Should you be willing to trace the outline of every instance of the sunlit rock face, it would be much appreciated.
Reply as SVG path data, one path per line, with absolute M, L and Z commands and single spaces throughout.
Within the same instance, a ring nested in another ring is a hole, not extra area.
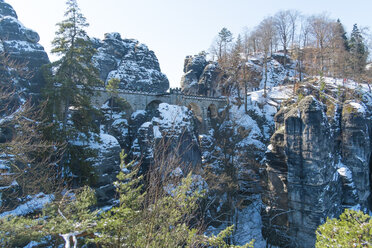
M 120 88 L 123 89 L 137 91 L 163 93 L 169 88 L 169 82 L 165 74 L 161 72 L 158 60 L 153 51 L 149 50 L 147 46 L 133 39 L 122 39 L 119 33 L 107 33 L 102 41 L 98 39 L 92 39 L 94 45 L 97 50 L 97 54 L 93 58 L 93 60 L 100 73 L 100 78 L 105 82 L 109 81 L 112 78 L 116 78 L 120 80 Z
M 40 92 L 40 89 L 44 83 L 40 70 L 41 66 L 50 63 L 47 54 L 42 46 L 38 43 L 40 39 L 39 35 L 34 31 L 26 27 L 19 21 L 16 13 L 12 7 L 3 1 L 0 1 L 0 51 L 7 59 L 8 64 L 16 64 L 18 68 L 20 68 L 22 72 L 21 74 L 13 71 L 9 71 L 9 68 L 0 68 L 3 78 L 12 78 L 12 82 L 7 82 L 15 84 L 19 88 L 27 92 L 35 94 Z
M 185 73 L 182 77 L 180 85 L 184 94 L 193 95 L 219 96 L 220 94 L 217 88 L 219 82 L 222 75 L 222 71 L 219 67 L 217 62 L 212 62 L 206 60 L 205 56 L 201 55 L 196 55 L 194 56 L 186 56 L 184 63 L 184 73 Z
M 300 101 L 279 111 L 275 117 L 276 132 L 272 135 L 270 150 L 267 154 L 269 180 L 270 184 L 274 186 L 271 191 L 276 197 L 277 208 L 287 210 L 286 218 L 274 224 L 289 227 L 288 231 L 294 247 L 313 247 L 315 243 L 315 231 L 320 224 L 324 223 L 327 217 L 337 217 L 346 208 L 352 207 L 357 209 L 368 210 L 370 206 L 370 191 L 371 121 L 371 106 L 366 103 L 350 100 L 345 102 L 341 105 L 335 105 L 333 110 L 331 103 L 327 106 L 312 96 L 308 96 Z

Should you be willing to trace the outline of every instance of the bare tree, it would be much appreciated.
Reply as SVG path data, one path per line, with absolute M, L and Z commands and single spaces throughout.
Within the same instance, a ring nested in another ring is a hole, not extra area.
M 300 12 L 296 10 L 290 10 L 289 13 L 290 20 L 291 26 L 291 33 L 292 31 L 291 37 L 292 41 L 291 46 L 293 48 L 295 44 L 294 44 L 297 25 L 298 24 L 298 20 L 301 16 Z
M 284 65 L 286 65 L 287 51 L 289 44 L 289 42 L 294 39 L 292 39 L 293 33 L 292 31 L 293 27 L 292 23 L 291 12 L 288 10 L 284 11 L 280 11 L 275 14 L 274 19 L 275 26 L 278 34 L 279 40 L 283 48 L 284 54 Z
M 274 42 L 276 39 L 276 32 L 274 19 L 271 17 L 267 17 L 269 18 L 266 18 L 261 22 L 257 28 L 257 34 L 261 45 L 264 58 L 264 96 L 266 96 L 266 87 L 268 75 L 268 67 L 267 62 L 268 64 L 269 53 L 271 56 Z
M 45 103 L 37 107 L 33 106 L 27 94 L 23 91 L 18 83 L 20 79 L 27 80 L 32 76 L 28 71 L 24 64 L 17 63 L 4 54 L 0 54 L 0 71 L 1 75 L 0 84 L 0 162 L 1 166 L 0 170 L 0 185 L 2 189 L 1 210 L 8 210 L 15 207 L 24 196 L 41 192 L 48 193 L 52 192 L 60 186 L 62 182 L 60 177 L 61 171 L 57 165 L 57 163 L 63 150 L 61 145 L 47 140 L 44 135 L 45 130 L 47 130 L 48 125 L 43 119 L 43 112 L 45 108 Z
M 311 29 L 311 34 L 314 40 L 315 44 L 315 62 L 318 66 L 317 68 L 319 72 L 325 72 L 326 69 L 325 66 L 326 53 L 331 39 L 332 29 L 332 22 L 326 14 L 319 14 L 321 15 L 311 16 L 308 18 Z
M 225 60 L 226 60 L 226 56 L 229 50 L 229 45 L 233 40 L 233 36 L 232 34 L 226 27 L 222 28 L 211 47 L 211 53 L 214 58 L 214 56 L 216 57 L 218 62 L 222 65 Z

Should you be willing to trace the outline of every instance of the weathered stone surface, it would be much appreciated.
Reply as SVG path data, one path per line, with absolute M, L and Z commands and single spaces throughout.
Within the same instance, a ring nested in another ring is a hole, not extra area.
M 135 157 L 142 160 L 145 171 L 155 158 L 158 162 L 163 163 L 173 154 L 180 158 L 179 165 L 183 171 L 188 171 L 193 167 L 201 163 L 201 154 L 198 141 L 196 137 L 196 132 L 192 112 L 185 107 L 160 103 L 158 110 L 158 114 L 149 121 L 143 123 L 138 129 L 132 147 L 131 154 Z M 160 158 L 163 161 L 159 161 L 159 156 Z
M 0 1 L 0 51 L 6 55 L 11 63 L 15 62 L 20 67 L 24 67 L 24 71 L 28 71 L 27 75 L 19 75 L 13 71 L 11 76 L 14 80 L 14 86 L 22 91 L 34 94 L 39 93 L 44 83 L 40 70 L 41 66 L 49 63 L 48 57 L 42 46 L 38 43 L 40 39 L 39 35 L 34 31 L 25 27 L 18 21 L 16 13 L 10 5 Z
M 289 65 L 293 64 L 293 62 L 290 57 L 291 56 L 284 56 L 284 53 L 275 53 L 271 55 L 271 59 L 272 58 L 279 62 L 280 64 L 285 65 Z
M 368 117 L 367 108 L 363 103 L 359 103 L 348 101 L 343 106 L 341 125 L 342 131 L 341 156 L 342 156 L 341 162 L 349 168 L 352 174 L 352 180 L 357 191 L 358 201 L 362 208 L 368 208 L 368 198 L 370 195 L 370 174 L 369 161 L 371 158 L 372 140 L 370 139 L 370 135 L 372 126 L 370 117 Z
M 16 18 L 9 16 L 5 16 L 0 19 L 0 39 L 3 40 L 8 40 L 27 41 L 32 43 L 36 43 L 39 42 L 40 38 L 38 34 L 34 31 L 30 29 L 24 27 Z
M 285 149 L 288 171 L 287 179 L 288 181 L 288 205 L 291 212 L 288 216 L 291 234 L 295 239 L 295 243 L 302 247 L 310 247 L 314 246 L 315 240 L 315 230 L 320 223 L 329 215 L 336 215 L 340 213 L 341 197 L 340 188 L 337 188 L 337 182 L 333 177 L 337 174 L 335 165 L 334 150 L 331 131 L 321 103 L 317 101 L 313 96 L 307 96 L 299 104 L 285 115 L 285 132 L 284 136 L 285 144 Z M 334 192 L 336 192 L 336 197 L 333 197 Z
M 313 247 L 315 242 L 315 229 L 329 217 L 338 216 L 345 207 L 358 206 L 364 209 L 368 208 L 368 199 L 370 192 L 370 156 L 371 152 L 370 127 L 370 119 L 368 107 L 355 101 L 350 101 L 343 104 L 343 108 L 335 107 L 335 113 L 330 117 L 326 115 L 327 107 L 312 96 L 307 96 L 298 103 L 286 108 L 282 108 L 275 116 L 276 131 L 272 137 L 270 150 L 267 154 L 267 171 L 269 185 L 274 186 L 270 189 L 272 194 L 278 197 L 276 201 L 279 207 L 287 211 L 289 232 L 293 247 Z
M 186 56 L 184 64 L 184 75 L 182 76 L 181 83 L 182 92 L 185 94 L 194 95 L 219 96 L 218 87 L 219 78 L 221 77 L 221 71 L 216 62 L 206 61 L 205 55 L 196 55 L 194 56 Z
M 153 51 L 149 50 L 147 46 L 131 39 L 122 39 L 119 33 L 107 33 L 103 41 L 99 41 L 98 39 L 94 39 L 94 44 L 97 50 L 97 54 L 93 58 L 96 66 L 99 70 L 101 79 L 106 82 L 112 78 L 116 78 L 120 79 L 120 88 L 135 91 L 151 92 L 164 93 L 169 87 L 169 82 L 166 76 L 162 73 L 157 59 Z
M 94 171 L 97 176 L 97 180 L 95 185 L 97 198 L 99 204 L 110 204 L 114 200 L 115 188 L 113 184 L 117 179 L 116 177 L 120 170 L 120 159 L 119 155 L 121 151 L 121 148 L 116 138 L 112 136 L 107 134 L 101 133 L 100 138 L 101 139 L 100 143 L 95 143 L 91 145 L 91 148 L 97 150 L 98 155 L 95 159 L 93 165 Z
M 0 0 L 0 19 L 2 15 L 3 16 L 9 16 L 13 17 L 17 19 L 18 18 L 17 15 L 12 6 L 6 3 L 2 0 Z

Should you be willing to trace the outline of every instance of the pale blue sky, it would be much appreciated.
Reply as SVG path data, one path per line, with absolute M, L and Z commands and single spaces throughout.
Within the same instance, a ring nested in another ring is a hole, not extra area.
M 81 9 L 90 24 L 88 34 L 92 37 L 103 38 L 103 34 L 109 32 L 120 32 L 124 38 L 134 38 L 147 45 L 158 57 L 162 71 L 168 76 L 172 87 L 179 86 L 183 68 L 183 61 L 186 55 L 196 54 L 203 50 L 208 50 L 214 38 L 222 27 L 226 27 L 236 35 L 242 31 L 244 27 L 252 28 L 258 24 L 263 18 L 273 14 L 280 10 L 291 9 L 299 10 L 303 14 L 318 14 L 324 12 L 329 13 L 330 17 L 335 19 L 340 18 L 346 27 L 347 31 L 351 30 L 354 23 L 363 26 L 372 26 L 372 0 L 279 0 L 132 0 L 78 0 Z M 55 24 L 62 20 L 65 7 L 65 0 L 4 0 L 14 7 L 22 23 L 38 32 L 41 37 L 41 43 L 49 53 L 50 43 L 54 36 Z

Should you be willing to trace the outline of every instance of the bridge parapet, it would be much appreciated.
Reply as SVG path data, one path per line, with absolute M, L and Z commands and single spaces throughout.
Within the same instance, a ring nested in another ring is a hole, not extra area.
M 166 103 L 174 105 L 185 106 L 192 110 L 194 114 L 201 124 L 202 132 L 207 130 L 208 120 L 209 116 L 215 116 L 218 109 L 226 107 L 227 103 L 228 103 L 227 98 L 221 97 L 213 97 L 193 95 L 185 95 L 179 90 L 163 93 L 155 93 L 118 89 L 116 93 L 110 93 L 103 87 L 96 87 L 95 91 L 100 94 L 95 94 L 92 98 L 92 103 L 95 107 L 99 108 L 113 97 L 117 97 L 125 99 L 131 107 L 131 112 L 139 110 L 146 110 L 150 106 L 152 107 L 157 104 Z
M 227 102 L 226 97 L 212 97 L 208 96 L 192 95 L 183 94 L 183 93 L 179 91 L 175 91 L 163 93 L 149 92 L 135 91 L 120 89 L 118 89 L 117 92 L 119 95 L 122 94 L 142 95 L 155 96 L 159 96 L 176 95 L 180 95 L 185 98 L 192 99 L 209 100 L 213 100 L 223 102 Z M 106 89 L 103 87 L 95 87 L 94 89 L 95 91 L 104 92 L 108 93 Z

